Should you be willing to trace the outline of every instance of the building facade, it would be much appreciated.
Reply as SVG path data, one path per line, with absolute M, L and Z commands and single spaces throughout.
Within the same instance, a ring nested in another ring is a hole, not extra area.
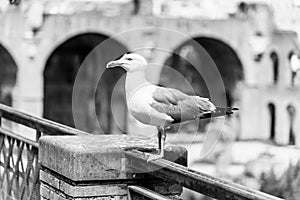
M 199 51 L 193 42 L 201 45 L 214 62 L 224 83 L 225 93 L 215 94 L 226 97 L 227 105 L 239 107 L 240 112 L 233 118 L 238 139 L 253 139 L 270 140 L 283 145 L 293 144 L 300 146 L 300 119 L 299 111 L 300 107 L 300 79 L 297 75 L 297 63 L 299 52 L 298 38 L 296 32 L 279 30 L 274 24 L 274 18 L 271 8 L 262 4 L 240 4 L 237 12 L 223 19 L 207 19 L 202 17 L 188 18 L 164 15 L 163 9 L 153 11 L 151 6 L 129 2 L 120 6 L 132 12 L 119 12 L 125 9 L 106 9 L 106 14 L 96 9 L 66 13 L 55 12 L 44 5 L 36 5 L 32 11 L 24 12 L 17 8 L 12 8 L 0 14 L 0 27 L 1 98 L 2 102 L 36 115 L 44 117 L 91 132 L 96 132 L 95 123 L 99 123 L 104 132 L 121 133 L 131 128 L 125 104 L 124 89 L 121 89 L 124 71 L 105 72 L 105 66 L 108 61 L 127 51 L 135 50 L 143 54 L 151 63 L 162 64 L 152 68 L 149 79 L 154 82 L 168 86 L 181 87 L 163 67 L 164 64 L 176 67 L 176 59 L 172 53 L 176 52 L 183 57 L 191 46 L 196 65 L 207 64 L 194 53 Z M 88 66 L 83 74 L 79 90 L 82 95 L 82 107 L 77 109 L 78 122 L 73 121 L 72 102 L 75 80 L 82 65 Z M 178 62 L 176 70 L 186 77 L 194 72 L 188 68 L 178 68 Z M 192 78 L 188 80 L 193 87 L 198 84 Z M 216 104 L 222 104 L 221 99 L 211 99 Z M 85 59 L 93 52 L 92 59 Z M 99 81 L 99 75 L 104 73 L 103 78 Z M 111 101 L 116 101 L 113 106 L 109 105 Z M 216 87 L 212 86 L 212 90 L 217 91 Z

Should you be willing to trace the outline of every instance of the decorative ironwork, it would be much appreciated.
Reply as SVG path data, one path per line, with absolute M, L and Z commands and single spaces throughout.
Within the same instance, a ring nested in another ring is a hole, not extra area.
M 13 199 L 31 199 L 36 200 L 40 199 L 39 194 L 39 176 L 38 153 L 38 143 L 21 137 L 22 136 L 15 137 L 15 134 L 8 131 L 0 127 L 0 181 L 1 199 L 6 199 L 9 197 Z
M 0 199 L 29 200 L 40 200 L 40 189 L 39 170 L 40 168 L 38 162 L 38 140 L 43 134 L 54 135 L 86 135 L 87 133 L 61 124 L 48 120 L 30 115 L 19 111 L 10 107 L 0 104 L 0 179 Z M 36 130 L 36 136 L 35 141 L 29 139 L 4 128 L 1 123 L 3 118 L 8 121 L 16 123 Z

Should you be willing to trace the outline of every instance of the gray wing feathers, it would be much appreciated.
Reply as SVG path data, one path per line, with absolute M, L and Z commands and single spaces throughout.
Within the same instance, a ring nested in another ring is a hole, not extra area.
M 168 88 L 158 87 L 153 94 L 153 99 L 157 101 L 158 102 L 177 105 L 178 101 L 183 100 L 189 97 L 189 96 L 183 93 L 178 90 L 170 88 Z
M 175 89 L 165 88 L 159 87 L 153 94 L 153 99 L 156 101 L 151 104 L 153 108 L 162 113 L 165 113 L 173 118 L 175 123 L 182 121 L 192 120 L 197 118 L 200 114 L 204 112 L 213 110 L 215 108 L 213 104 L 206 98 L 202 98 L 198 96 L 189 96 Z

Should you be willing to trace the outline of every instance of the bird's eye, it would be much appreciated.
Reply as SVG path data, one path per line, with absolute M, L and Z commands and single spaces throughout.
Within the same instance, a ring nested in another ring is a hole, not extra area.
M 126 58 L 126 60 L 129 60 L 130 61 L 134 59 L 130 58 Z

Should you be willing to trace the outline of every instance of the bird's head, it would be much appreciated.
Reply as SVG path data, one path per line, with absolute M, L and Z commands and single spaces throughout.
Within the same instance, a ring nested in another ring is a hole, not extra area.
M 121 67 L 127 71 L 128 72 L 132 72 L 140 70 L 145 70 L 148 63 L 144 57 L 136 53 L 126 53 L 124 54 L 115 60 L 108 63 L 106 67 L 107 68 Z

